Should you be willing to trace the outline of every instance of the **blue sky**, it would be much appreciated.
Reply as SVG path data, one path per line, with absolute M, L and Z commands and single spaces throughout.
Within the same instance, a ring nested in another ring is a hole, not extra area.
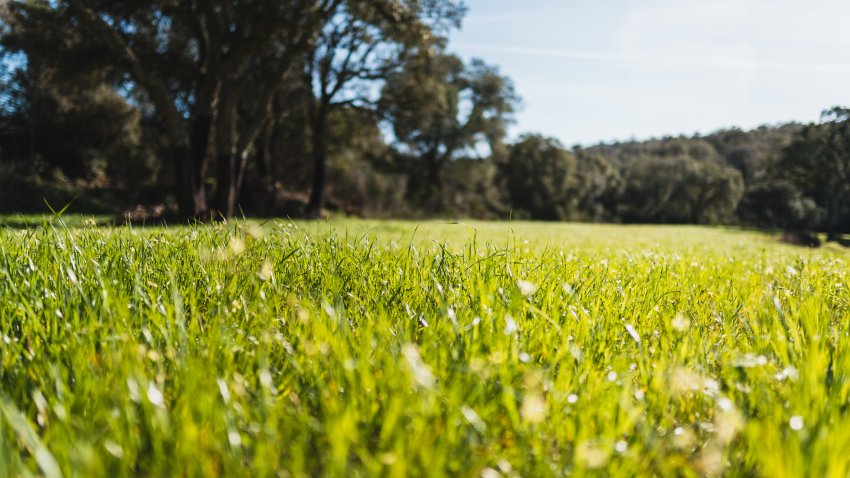
M 709 132 L 731 125 L 746 128 L 789 121 L 816 121 L 821 110 L 836 104 L 850 105 L 850 0 L 465 0 L 469 8 L 462 30 L 452 34 L 450 48 L 464 58 L 477 57 L 500 67 L 502 73 L 512 78 L 524 102 L 511 133 L 539 132 L 559 138 L 565 145 Z

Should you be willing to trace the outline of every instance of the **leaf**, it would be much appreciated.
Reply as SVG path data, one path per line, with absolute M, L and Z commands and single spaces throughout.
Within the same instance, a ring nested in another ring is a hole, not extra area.
M 4 397 L 0 395 L 0 412 L 5 420 L 16 433 L 18 437 L 26 448 L 33 454 L 40 469 L 46 478 L 60 478 L 63 476 L 57 461 L 40 439 L 33 427 L 24 415 L 12 404 Z

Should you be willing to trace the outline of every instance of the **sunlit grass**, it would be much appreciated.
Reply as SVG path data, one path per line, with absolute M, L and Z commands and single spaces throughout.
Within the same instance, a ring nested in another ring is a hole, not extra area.
M 847 257 L 838 249 L 808 250 L 779 245 L 771 236 L 742 231 L 686 227 L 637 227 L 500 223 L 458 224 L 342 221 L 327 223 L 266 222 L 164 229 L 67 227 L 57 222 L 0 233 L 0 477 L 31 473 L 52 476 L 317 476 L 560 476 L 566 474 L 612 476 L 847 476 L 850 447 Z

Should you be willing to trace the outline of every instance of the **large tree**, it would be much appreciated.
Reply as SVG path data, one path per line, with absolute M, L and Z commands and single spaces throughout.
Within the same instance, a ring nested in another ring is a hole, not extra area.
M 206 194 L 207 175 L 213 154 L 208 148 L 215 147 L 219 162 L 215 208 L 225 215 L 230 214 L 240 179 L 239 168 L 244 162 L 246 153 L 267 119 L 267 110 L 281 79 L 306 51 L 323 26 L 342 4 L 342 0 L 258 0 L 250 2 L 218 0 L 151 0 L 128 2 L 98 2 L 90 0 L 18 0 L 11 3 L 12 14 L 24 25 L 36 15 L 51 15 L 70 32 L 63 40 L 74 44 L 105 65 L 110 65 L 122 74 L 122 88 L 140 98 L 140 103 L 149 104 L 166 138 L 176 180 L 175 189 L 180 214 L 185 217 L 197 217 L 211 212 Z
M 630 222 L 708 224 L 731 221 L 744 191 L 743 180 L 739 171 L 718 161 L 707 159 L 700 160 L 687 155 L 671 156 L 641 156 L 630 159 L 623 173 L 625 184 L 619 209 L 623 221 Z
M 420 195 L 420 200 L 432 200 L 441 190 L 443 169 L 449 161 L 465 156 L 476 157 L 488 152 L 496 152 L 502 149 L 507 126 L 519 100 L 509 79 L 501 75 L 496 68 L 476 59 L 466 66 L 458 57 L 446 53 L 435 47 L 411 56 L 403 68 L 389 75 L 382 92 L 382 111 L 393 130 L 395 146 L 399 156 L 418 160 L 422 168 L 413 168 L 415 172 L 411 190 Z
M 110 69 L 91 60 L 89 53 L 76 47 L 74 41 L 63 41 L 73 36 L 73 30 L 57 20 L 49 9 L 30 9 L 25 18 L 14 14 L 8 4 L 0 8 L 0 59 L 6 70 L 3 75 L 0 137 L 0 146 L 7 160 L 27 161 L 30 169 L 40 169 L 44 166 L 55 167 L 70 178 L 85 178 L 92 174 L 95 167 L 102 168 L 106 156 L 120 157 L 124 160 L 131 160 L 139 146 L 139 112 L 114 90 L 115 75 L 110 75 Z
M 573 152 L 576 159 L 579 181 L 582 185 L 578 206 L 581 215 L 581 219 L 596 222 L 612 221 L 617 219 L 617 205 L 623 186 L 623 181 L 620 173 L 614 164 L 603 156 L 580 148 L 574 148 Z
M 312 209 L 320 208 L 324 179 L 325 124 L 331 105 L 352 99 L 344 94 L 354 80 L 378 79 L 392 45 L 403 43 L 428 43 L 438 34 L 433 27 L 445 21 L 456 24 L 464 10 L 460 2 L 449 0 L 377 0 L 366 2 L 339 0 L 141 0 L 133 2 L 106 2 L 91 0 L 19 0 L 12 3 L 13 13 L 24 25 L 37 14 L 51 16 L 70 33 L 63 38 L 122 75 L 115 85 L 137 98 L 155 116 L 167 141 L 175 177 L 177 202 L 182 217 L 231 216 L 242 185 L 249 156 L 257 150 L 256 144 L 270 122 L 274 101 L 281 89 L 307 64 L 317 100 L 311 118 L 316 169 Z M 215 188 L 211 201 L 207 196 L 210 183 Z
M 845 212 L 845 204 L 850 198 L 850 108 L 835 107 L 822 113 L 822 123 L 807 125 L 786 149 L 777 164 L 778 174 L 794 184 L 808 196 L 812 198 L 826 210 L 826 226 L 829 240 L 837 240 L 843 230 L 841 223 L 842 216 Z
M 583 187 L 580 180 L 576 158 L 555 139 L 537 135 L 525 135 L 515 144 L 510 147 L 509 154 L 498 165 L 497 181 L 500 188 L 506 192 L 511 209 L 527 214 L 531 219 L 554 221 L 575 219 L 576 214 Z
M 329 130 L 328 118 L 335 109 L 343 107 L 374 111 L 376 83 L 381 83 L 409 52 L 429 49 L 451 27 L 458 26 L 465 10 L 460 2 L 442 0 L 426 2 L 413 1 L 401 2 L 349 2 L 340 7 L 334 16 L 328 21 L 308 54 L 305 64 L 305 80 L 315 96 L 307 107 L 311 129 L 311 146 L 313 169 L 313 182 L 307 213 L 317 217 L 322 206 L 326 181 Z

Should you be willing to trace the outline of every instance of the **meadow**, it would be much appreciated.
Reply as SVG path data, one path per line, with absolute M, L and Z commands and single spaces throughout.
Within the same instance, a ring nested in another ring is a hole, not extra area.
M 0 476 L 504 476 L 847 476 L 850 472 L 850 363 L 848 257 L 842 248 L 803 249 L 780 244 L 774 235 L 732 229 L 523 223 L 460 223 L 239 221 L 217 226 L 113 228 L 55 218 L 0 227 Z

